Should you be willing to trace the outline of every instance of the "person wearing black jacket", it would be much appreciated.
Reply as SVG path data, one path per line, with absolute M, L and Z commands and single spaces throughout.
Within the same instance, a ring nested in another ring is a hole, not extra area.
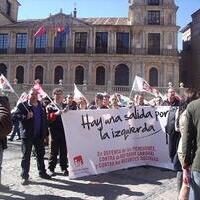
M 10 107 L 9 103 L 8 98 L 4 96 L 0 96 L 0 189 L 3 189 L 4 187 L 1 183 L 1 172 L 2 168 L 3 154 L 4 149 L 8 148 L 7 147 L 7 140 L 6 136 L 11 132 L 12 128 L 12 122 L 11 118 Z
M 57 163 L 57 159 L 59 153 L 59 155 L 60 167 L 63 174 L 63 175 L 67 176 L 68 175 L 67 164 L 68 166 L 67 155 L 67 149 L 63 124 L 62 122 L 61 115 L 62 113 L 67 111 L 70 108 L 65 106 L 67 105 L 63 103 L 63 90 L 60 88 L 55 88 L 52 94 L 53 98 L 53 102 L 48 105 L 46 109 L 47 111 L 47 115 L 49 128 L 50 138 L 50 148 L 49 163 L 48 168 L 50 172 L 49 173 L 51 176 L 55 176 L 55 170 Z
M 15 117 L 22 122 L 22 136 L 21 134 L 22 142 L 22 159 L 21 163 L 22 171 L 21 175 L 22 179 L 22 185 L 26 185 L 29 184 L 29 178 L 30 160 L 31 156 L 32 146 L 34 146 L 36 154 L 37 164 L 38 169 L 40 178 L 48 179 L 52 178 L 46 173 L 44 161 L 45 150 L 44 145 L 44 139 L 46 130 L 47 122 L 46 117 L 46 113 L 44 108 L 38 99 L 38 93 L 33 87 L 29 92 L 27 101 L 18 105 L 15 113 Z
M 176 114 L 178 111 L 180 105 L 180 101 L 177 97 L 174 89 L 173 88 L 169 88 L 167 94 L 167 100 L 163 102 L 163 105 L 166 106 L 171 106 L 171 107 L 168 114 L 167 123 L 165 129 L 165 130 L 167 134 L 167 141 L 169 145 L 169 156 L 174 166 L 174 170 L 177 171 L 177 187 L 178 191 L 180 191 L 182 183 L 182 169 L 181 164 L 178 158 L 178 152 L 177 154 L 178 146 L 181 135 L 176 129 Z

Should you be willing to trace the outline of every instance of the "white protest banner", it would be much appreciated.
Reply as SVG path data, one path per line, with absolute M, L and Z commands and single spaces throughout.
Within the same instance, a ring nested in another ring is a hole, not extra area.
M 117 109 L 70 111 L 62 115 L 62 118 L 64 126 L 68 152 L 69 168 L 69 178 L 75 178 L 94 174 L 98 174 L 125 168 L 136 166 L 149 165 L 172 169 L 172 164 L 169 157 L 168 146 L 164 129 L 166 124 L 169 107 L 151 107 L 147 106 L 145 107 L 121 108 Z

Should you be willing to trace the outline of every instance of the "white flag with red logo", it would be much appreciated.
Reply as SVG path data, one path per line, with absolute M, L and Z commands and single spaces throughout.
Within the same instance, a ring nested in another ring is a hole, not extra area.
M 3 92 L 8 92 L 15 93 L 14 89 L 12 87 L 9 82 L 3 74 L 1 74 L 0 77 L 0 90 Z
M 155 96 L 159 96 L 163 97 L 163 96 L 157 89 L 150 86 L 149 83 L 142 78 L 136 75 L 132 86 L 132 92 L 133 90 L 136 91 L 143 92 L 147 92 Z

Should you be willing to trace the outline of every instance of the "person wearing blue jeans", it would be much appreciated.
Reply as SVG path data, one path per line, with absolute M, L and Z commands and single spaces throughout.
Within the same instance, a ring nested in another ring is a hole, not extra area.
M 200 197 L 200 172 L 194 171 L 191 172 L 190 185 L 190 190 L 189 199 L 192 200 L 198 200 Z

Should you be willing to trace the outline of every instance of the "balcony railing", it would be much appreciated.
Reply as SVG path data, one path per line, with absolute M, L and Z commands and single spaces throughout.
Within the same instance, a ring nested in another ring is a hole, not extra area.
M 7 54 L 7 49 L 3 48 L 4 49 L 0 49 L 0 54 Z
M 6 49 L 0 49 L 0 54 L 54 54 L 52 53 L 61 54 L 81 54 L 79 53 L 86 54 L 95 54 L 98 56 L 101 53 L 96 53 L 95 50 L 95 49 L 89 47 L 86 49 L 81 49 L 74 51 L 72 47 L 66 48 L 58 48 L 56 49 L 52 47 L 53 48 L 30 48 L 24 49 L 21 51 L 14 49 L 16 48 L 10 49 L 12 48 Z M 169 49 L 145 48 L 137 48 L 123 49 L 125 48 L 119 49 L 120 48 L 116 49 L 115 47 L 109 47 L 108 56 L 109 54 L 116 55 L 120 54 L 127 55 L 152 55 L 171 56 L 177 56 L 178 54 L 178 50 L 176 49 Z

